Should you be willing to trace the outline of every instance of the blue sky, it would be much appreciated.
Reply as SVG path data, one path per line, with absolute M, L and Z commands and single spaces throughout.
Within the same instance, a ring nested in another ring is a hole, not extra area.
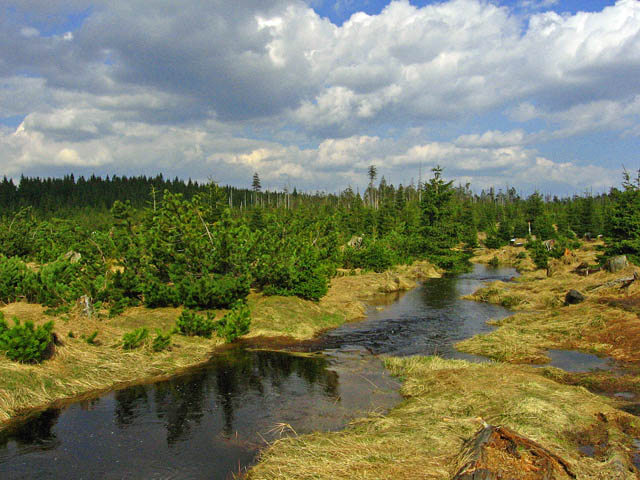
M 292 184 L 300 189 L 333 191 L 367 184 L 366 168 L 373 163 L 388 181 L 408 183 L 437 164 L 443 166 L 447 177 L 476 188 L 515 186 L 525 194 L 537 189 L 557 195 L 606 190 L 620 184 L 622 168 L 639 169 L 640 133 L 640 0 L 597 1 L 527 0 L 497 1 L 475 0 L 422 1 L 328 0 L 263 0 L 158 2 L 90 0 L 0 0 L 0 175 L 125 174 L 162 174 L 247 186 L 255 170 L 270 189 Z
M 340 25 L 354 13 L 362 11 L 370 15 L 378 15 L 390 1 L 378 0 L 342 0 L 338 1 L 328 0 L 317 0 L 311 2 L 311 6 L 320 16 L 328 18 L 336 25 Z M 507 0 L 494 3 L 511 8 L 515 12 L 519 14 L 526 14 L 532 11 L 551 10 L 561 13 L 575 13 L 579 11 L 592 12 L 600 11 L 606 6 L 612 5 L 616 2 L 603 0 L 562 0 L 546 2 L 542 1 L 522 2 L 522 0 Z M 411 0 L 410 4 L 420 7 L 436 3 L 442 3 L 441 1 Z

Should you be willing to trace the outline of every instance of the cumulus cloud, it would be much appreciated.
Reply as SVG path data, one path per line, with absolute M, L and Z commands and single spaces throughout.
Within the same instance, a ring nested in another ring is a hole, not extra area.
M 25 117 L 18 131 L 0 130 L 5 173 L 33 172 L 46 166 L 81 168 L 167 170 L 185 176 L 206 177 L 217 168 L 230 176 L 221 180 L 234 182 L 252 169 L 276 183 L 288 176 L 310 185 L 317 181 L 328 188 L 356 180 L 370 162 L 389 169 L 389 175 L 401 180 L 415 175 L 416 166 L 443 163 L 452 173 L 484 183 L 506 174 L 524 184 L 537 177 L 573 186 L 595 184 L 609 178 L 592 157 L 571 163 L 538 155 L 537 143 L 610 130 L 629 140 L 640 132 L 640 1 L 621 0 L 599 12 L 564 14 L 554 13 L 555 0 L 524 0 L 519 7 L 535 12 L 523 16 L 492 1 L 454 0 L 417 7 L 405 0 L 391 1 L 378 15 L 354 14 L 339 27 L 321 17 L 303 0 L 257 0 L 163 3 L 150 8 L 147 2 L 0 0 L 0 10 L 8 14 L 0 20 L 0 43 L 5 53 L 0 60 L 0 118 Z M 48 19 L 57 25 L 59 35 L 41 34 Z M 82 20 L 68 26 L 68 13 L 81 14 Z

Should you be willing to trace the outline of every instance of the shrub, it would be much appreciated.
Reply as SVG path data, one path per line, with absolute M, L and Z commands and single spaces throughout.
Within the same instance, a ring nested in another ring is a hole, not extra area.
M 123 348 L 126 350 L 131 350 L 140 347 L 149 336 L 149 330 L 145 327 L 141 327 L 123 335 Z
M 496 268 L 499 266 L 499 260 L 497 256 L 495 256 L 490 260 L 489 260 L 488 264 L 493 267 Z
M 548 261 L 550 254 L 542 242 L 538 241 L 532 241 L 527 244 L 527 248 L 530 252 L 530 256 L 538 269 L 544 269 L 548 267 Z
M 171 306 L 175 306 L 179 305 L 178 294 L 175 287 L 161 282 L 151 278 L 149 278 L 142 288 L 144 297 L 144 302 L 145 306 L 151 308 Z
M 5 354 L 9 359 L 23 363 L 40 363 L 43 359 L 48 347 L 53 340 L 52 331 L 54 322 L 50 321 L 39 327 L 35 327 L 32 321 L 27 321 L 23 324 L 14 316 L 14 327 L 8 326 L 1 312 L 0 313 L 0 352 Z
M 124 312 L 127 307 L 129 306 L 130 302 L 128 298 L 122 298 L 111 305 L 109 309 L 109 317 L 112 318 L 119 315 Z
M 201 336 L 206 338 L 210 338 L 212 333 L 215 329 L 215 323 L 208 313 L 206 317 L 198 314 L 190 310 L 184 310 L 182 312 L 176 321 L 176 329 L 178 333 L 188 336 Z
M 217 333 L 220 337 L 224 338 L 227 343 L 231 343 L 237 338 L 249 332 L 251 317 L 249 306 L 239 301 L 223 318 L 215 323 L 215 328 Z
M 195 280 L 187 278 L 177 284 L 177 289 L 179 302 L 188 308 L 229 308 L 238 300 L 243 299 L 248 295 L 250 287 L 248 278 L 243 275 L 238 276 L 230 275 L 214 275 L 216 276 L 204 277 Z
M 0 301 L 7 303 L 14 301 L 22 295 L 22 283 L 27 273 L 27 266 L 19 259 L 14 257 L 10 258 L 0 255 Z
M 91 345 L 97 345 L 96 340 L 97 334 L 98 336 L 98 332 L 97 330 L 92 333 L 86 338 L 86 342 Z
M 170 347 L 171 339 L 171 332 L 163 333 L 159 328 L 156 332 L 156 336 L 153 340 L 152 345 L 152 349 L 154 352 L 158 352 L 166 350 Z
M 374 241 L 364 248 L 356 249 L 350 247 L 346 248 L 343 254 L 343 266 L 346 268 L 361 268 L 378 272 L 383 272 L 392 266 L 396 261 L 395 255 L 393 251 L 387 243 L 382 241 Z
M 29 301 L 42 304 L 49 307 L 55 307 L 67 302 L 74 301 L 84 293 L 83 285 L 86 283 L 81 277 L 81 267 L 79 263 L 73 264 L 66 260 L 62 259 L 43 266 L 38 272 L 33 272 L 27 271 L 23 281 L 23 291 Z

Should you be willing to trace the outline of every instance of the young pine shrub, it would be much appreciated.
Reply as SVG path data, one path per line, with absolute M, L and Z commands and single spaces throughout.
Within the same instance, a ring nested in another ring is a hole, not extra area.
M 250 309 L 247 304 L 243 302 L 237 302 L 229 312 L 223 316 L 223 318 L 215 323 L 216 332 L 220 337 L 224 338 L 227 343 L 231 343 L 237 338 L 249 332 L 251 317 Z
M 137 348 L 141 346 L 149 336 L 149 330 L 145 327 L 141 327 L 123 335 L 123 339 L 122 343 L 124 350 L 132 350 Z
M 15 257 L 8 258 L 0 254 L 0 301 L 7 303 L 15 301 L 23 294 L 22 283 L 27 273 L 27 267 L 21 260 Z
M 32 321 L 27 321 L 23 324 L 14 316 L 14 327 L 9 327 L 4 319 L 2 312 L 0 312 L 0 352 L 7 356 L 11 360 L 23 363 L 39 363 L 43 361 L 49 346 L 53 340 L 52 330 L 54 322 L 50 321 L 39 327 L 35 327 Z
M 159 328 L 156 332 L 156 336 L 153 340 L 152 345 L 152 350 L 155 352 L 160 352 L 166 350 L 170 348 L 171 340 L 171 332 L 163 333 Z
M 175 327 L 177 332 L 186 336 L 201 336 L 209 339 L 216 327 L 211 315 L 208 313 L 206 317 L 189 310 L 183 310 L 182 312 L 176 321 Z
M 93 332 L 86 338 L 86 340 L 87 344 L 92 345 L 98 345 L 98 341 L 96 339 L 98 332 L 97 330 Z

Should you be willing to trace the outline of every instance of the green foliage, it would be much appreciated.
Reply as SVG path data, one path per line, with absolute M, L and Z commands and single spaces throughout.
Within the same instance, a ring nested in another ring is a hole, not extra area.
M 22 285 L 27 274 L 27 268 L 23 261 L 16 257 L 8 258 L 0 254 L 0 301 L 7 303 L 15 301 L 23 294 L 23 289 Z
M 499 265 L 499 260 L 496 255 L 487 263 L 491 266 L 495 268 L 497 268 Z
M 551 254 L 540 240 L 535 240 L 528 243 L 526 248 L 530 251 L 531 258 L 538 269 L 546 269 L 548 266 L 548 260 Z
M 626 255 L 629 260 L 636 264 L 640 264 L 640 170 L 638 170 L 636 178 L 632 180 L 628 172 L 624 171 L 623 191 L 613 191 L 613 207 L 607 224 L 606 239 L 607 245 L 604 254 L 604 258 L 616 255 Z
M 487 232 L 486 246 L 496 248 L 506 245 L 512 236 L 527 237 L 529 226 L 539 240 L 558 238 L 559 246 L 550 253 L 538 252 L 538 263 L 543 266 L 549 256 L 561 255 L 562 237 L 603 232 L 607 238 L 607 255 L 626 254 L 633 261 L 639 261 L 638 218 L 638 182 L 625 173 L 624 190 L 596 196 L 590 194 L 562 199 L 546 197 L 537 192 L 524 199 L 513 189 L 472 192 L 469 185 L 456 187 L 443 179 L 439 166 L 425 185 L 394 186 L 382 178 L 376 187 L 377 169 L 370 171 L 363 196 L 349 187 L 339 194 L 288 192 L 264 192 L 175 180 L 141 177 L 37 179 L 23 178 L 18 186 L 6 179 L 0 182 L 0 302 L 22 299 L 47 305 L 52 313 L 71 306 L 83 294 L 108 307 L 112 316 L 130 305 L 179 306 L 194 309 L 229 308 L 246 297 L 251 286 L 268 294 L 295 295 L 316 301 L 326 293 L 329 279 L 339 266 L 383 271 L 393 265 L 426 258 L 447 270 L 461 270 L 468 264 L 469 249 L 477 244 L 477 229 Z M 364 236 L 364 244 L 356 250 L 345 245 L 354 236 Z M 81 260 L 75 264 L 64 258 L 68 252 L 79 252 Z
M 97 330 L 93 332 L 86 338 L 86 342 L 91 345 L 96 345 L 96 338 L 98 334 L 98 332 Z
M 251 317 L 250 309 L 246 303 L 238 302 L 233 308 L 218 321 L 215 324 L 215 328 L 216 332 L 220 337 L 224 338 L 227 343 L 231 343 L 237 338 L 249 332 Z
M 209 339 L 216 328 L 215 322 L 210 314 L 207 314 L 206 317 L 190 310 L 183 310 L 182 312 L 176 321 L 175 327 L 177 332 L 186 336 L 201 336 Z
M 51 263 L 44 265 L 36 272 L 27 271 L 22 284 L 23 293 L 30 302 L 37 303 L 51 307 L 55 307 L 67 302 L 72 302 L 84 294 L 87 283 L 86 279 L 83 274 L 81 265 L 78 263 L 72 263 L 64 259 L 60 259 Z
M 35 327 L 32 321 L 27 321 L 21 324 L 19 320 L 14 317 L 14 326 L 9 327 L 4 319 L 1 311 L 0 313 L 0 352 L 7 356 L 9 359 L 23 363 L 39 363 L 42 361 L 47 348 L 53 340 L 52 333 L 53 325 L 52 321 L 46 323 L 39 327 Z
M 389 268 L 397 262 L 397 258 L 387 242 L 380 240 L 365 244 L 362 248 L 357 248 L 346 247 L 343 253 L 343 263 L 345 268 L 361 268 L 367 270 L 372 270 L 376 272 L 383 272 Z
M 171 332 L 164 333 L 158 329 L 152 343 L 152 350 L 155 352 L 160 352 L 169 349 L 171 344 Z
M 497 232 L 493 231 L 487 235 L 487 237 L 484 242 L 485 247 L 492 249 L 498 249 L 506 245 L 509 243 L 498 236 Z
M 149 335 L 149 330 L 145 327 L 141 327 L 129 332 L 124 334 L 122 342 L 123 349 L 128 350 L 139 348 L 145 342 Z
M 192 281 L 184 280 L 178 283 L 177 289 L 179 302 L 188 308 L 227 308 L 234 304 L 238 299 L 243 299 L 249 294 L 249 281 L 246 275 L 237 276 L 233 275 L 215 275 L 208 277 L 203 277 Z
M 455 202 L 454 191 L 451 181 L 446 183 L 442 178 L 442 170 L 439 166 L 432 169 L 433 176 L 425 186 L 420 207 L 422 215 L 421 221 L 422 245 L 423 252 L 429 260 L 439 267 L 449 270 L 461 270 L 469 267 L 468 259 L 470 255 L 464 252 L 456 252 L 451 249 L 461 240 L 456 227 L 456 218 L 459 205 Z

